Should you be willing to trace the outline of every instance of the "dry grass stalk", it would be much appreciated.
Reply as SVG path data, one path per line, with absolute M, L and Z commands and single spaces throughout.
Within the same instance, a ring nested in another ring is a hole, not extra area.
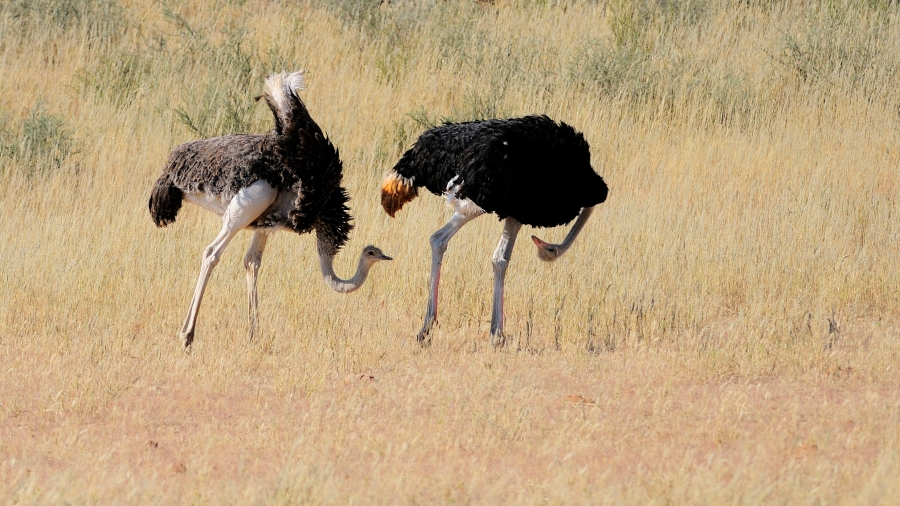
M 335 0 L 322 5 L 236 2 L 163 4 L 133 0 L 41 0 L 0 6 L 0 160 L 4 296 L 0 302 L 0 502 L 523 503 L 893 503 L 900 494 L 898 367 L 900 355 L 898 130 L 900 15 L 894 3 L 642 2 L 520 4 L 363 3 Z M 253 101 L 267 72 L 307 68 L 310 112 L 342 151 L 356 224 L 347 252 L 375 240 L 397 260 L 351 297 L 333 293 L 319 280 L 312 238 L 283 235 L 272 239 L 261 275 L 261 339 L 247 343 L 241 236 L 217 268 L 193 355 L 184 356 L 175 337 L 202 248 L 219 228 L 216 218 L 190 208 L 169 231 L 156 231 L 146 214 L 147 191 L 172 146 L 199 136 L 268 129 L 268 110 Z M 488 220 L 468 226 L 444 261 L 442 321 L 428 350 L 413 344 L 425 303 L 429 235 L 448 217 L 439 199 L 418 199 L 392 221 L 379 210 L 380 176 L 423 129 L 441 120 L 546 113 L 583 129 L 611 193 L 565 261 L 547 266 L 520 244 L 507 288 L 507 328 L 516 339 L 505 352 L 487 346 L 489 257 L 500 226 Z

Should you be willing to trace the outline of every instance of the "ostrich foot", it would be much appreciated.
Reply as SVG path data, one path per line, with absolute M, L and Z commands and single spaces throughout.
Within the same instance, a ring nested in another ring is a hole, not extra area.
M 491 345 L 498 349 L 506 346 L 510 342 L 511 338 L 505 334 L 502 330 L 497 330 L 491 333 L 490 340 Z
M 189 352 L 194 338 L 194 331 L 192 330 L 188 332 L 183 332 L 179 333 L 179 336 L 183 342 L 183 346 L 186 352 Z
M 433 327 L 436 322 L 436 319 L 427 320 L 420 331 L 417 336 L 417 341 L 421 346 L 425 347 L 431 345 L 431 339 L 429 335 Z

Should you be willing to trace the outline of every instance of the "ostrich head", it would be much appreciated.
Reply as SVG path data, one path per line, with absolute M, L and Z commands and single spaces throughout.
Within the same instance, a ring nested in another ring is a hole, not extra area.
M 362 262 L 371 265 L 379 261 L 386 260 L 392 260 L 392 258 L 384 254 L 378 247 L 371 245 L 364 247 L 361 257 Z
M 538 249 L 538 256 L 541 260 L 548 261 L 553 261 L 559 258 L 569 249 L 589 218 L 593 211 L 594 206 L 582 208 L 575 223 L 561 244 L 556 244 L 548 243 L 532 235 L 532 239 Z
M 320 266 L 325 283 L 334 290 L 340 293 L 350 293 L 360 288 L 365 281 L 372 266 L 376 263 L 383 260 L 392 260 L 392 258 L 386 255 L 378 248 L 372 245 L 364 247 L 360 255 L 357 271 L 351 279 L 345 280 L 340 278 L 335 274 L 332 263 L 334 258 L 335 248 L 329 244 L 328 240 L 319 236 L 317 240 L 319 252 Z
M 532 239 L 538 249 L 537 253 L 539 258 L 544 261 L 553 261 L 560 257 L 564 251 L 560 245 L 548 243 L 532 235 Z

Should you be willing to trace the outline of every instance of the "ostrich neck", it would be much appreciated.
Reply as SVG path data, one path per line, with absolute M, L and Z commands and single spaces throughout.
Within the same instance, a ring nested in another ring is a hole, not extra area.
M 593 211 L 594 207 L 584 207 L 581 211 L 577 219 L 561 244 L 555 245 L 559 249 L 561 254 L 568 250 L 572 245 L 579 234 L 585 225 L 588 219 Z
M 362 286 L 368 274 L 371 264 L 367 264 L 362 256 L 355 274 L 350 280 L 345 280 L 338 277 L 335 272 L 333 266 L 333 262 L 335 254 L 331 245 L 324 243 L 319 239 L 317 246 L 319 257 L 320 267 L 325 283 L 334 290 L 340 293 L 348 293 L 354 291 Z

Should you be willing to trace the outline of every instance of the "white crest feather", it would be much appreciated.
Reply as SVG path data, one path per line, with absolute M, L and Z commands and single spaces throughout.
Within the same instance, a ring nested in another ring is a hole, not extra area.
M 289 112 L 291 108 L 287 93 L 291 93 L 295 96 L 299 97 L 298 92 L 305 89 L 305 72 L 302 70 L 291 73 L 283 72 L 271 75 L 266 78 L 265 83 L 266 92 L 271 98 L 277 110 L 281 112 Z
M 288 75 L 285 80 L 292 92 L 296 95 L 298 95 L 298 92 L 306 89 L 305 78 L 305 70 L 299 70 Z

